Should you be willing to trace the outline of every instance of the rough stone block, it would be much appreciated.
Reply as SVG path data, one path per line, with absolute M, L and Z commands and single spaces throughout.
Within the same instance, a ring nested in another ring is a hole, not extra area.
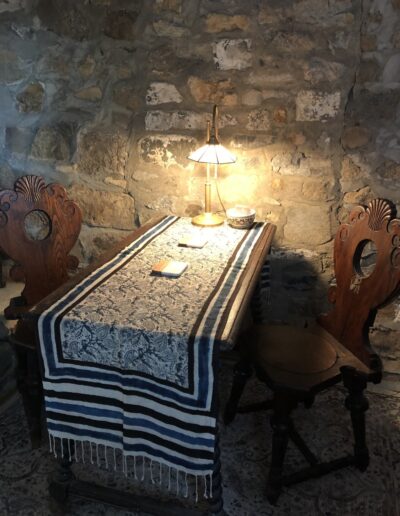
M 176 129 L 205 130 L 207 122 L 211 117 L 209 113 L 198 113 L 187 111 L 165 112 L 156 110 L 147 112 L 145 118 L 145 126 L 146 130 L 151 131 L 163 132 L 172 129 Z M 230 115 L 225 114 L 219 117 L 219 125 L 221 128 L 227 126 L 233 126 L 237 124 L 237 120 Z
M 326 204 L 320 205 L 310 205 L 298 203 L 287 206 L 287 222 L 284 228 L 284 237 L 287 242 L 296 244 L 301 243 L 310 246 L 319 245 L 329 241 L 331 238 L 330 207 Z
M 249 113 L 248 118 L 248 122 L 246 128 L 250 130 L 263 131 L 267 131 L 270 127 L 270 116 L 267 109 L 261 109 L 259 110 L 254 110 Z
M 190 32 L 187 28 L 168 22 L 164 20 L 159 20 L 153 23 L 153 28 L 155 32 L 158 36 L 174 38 L 181 38 L 186 36 L 190 36 Z
M 146 103 L 149 105 L 155 105 L 167 103 L 178 103 L 182 102 L 183 98 L 177 89 L 175 85 L 167 83 L 161 82 L 152 82 L 149 87 L 146 94 Z
M 171 213 L 173 211 L 174 201 L 178 198 L 170 196 L 161 196 L 163 197 L 155 198 L 153 197 L 145 203 L 145 207 L 150 210 L 157 212 Z M 178 202 L 179 204 L 179 199 Z
M 93 23 L 89 13 L 82 2 L 66 2 L 63 0 L 52 0 L 51 2 L 45 1 L 39 3 L 37 13 L 41 26 L 45 27 L 59 35 L 79 41 L 87 40 L 96 37 L 99 33 L 101 29 L 101 24 L 97 23 Z
M 182 1 L 184 0 L 156 0 L 155 5 L 155 7 L 156 11 L 161 13 L 164 11 L 169 11 L 173 12 L 177 14 L 180 14 L 182 9 Z
M 123 178 L 125 174 L 125 170 L 128 153 L 128 138 L 124 133 L 116 131 L 106 127 L 98 127 L 83 132 L 79 135 L 78 142 L 78 158 L 77 162 L 80 173 L 90 176 L 97 179 L 103 179 L 109 176 L 115 176 L 118 178 Z
M 276 8 L 269 5 L 262 5 L 261 3 L 257 19 L 260 25 L 272 25 L 277 26 L 281 23 L 286 21 L 288 14 L 287 10 L 281 9 Z
M 42 109 L 44 97 L 44 86 L 40 83 L 33 83 L 28 85 L 24 90 L 17 95 L 17 104 L 19 112 L 40 112 Z
M 244 15 L 235 15 L 231 16 L 222 14 L 209 14 L 206 19 L 206 31 L 210 33 L 216 33 L 225 31 L 242 30 L 247 30 L 250 25 L 250 20 L 248 16 Z
M 132 40 L 136 38 L 135 25 L 138 16 L 138 12 L 134 11 L 118 10 L 120 11 L 113 11 L 108 13 L 106 17 L 104 30 L 104 34 L 109 37 L 116 40 Z
M 14 183 L 16 179 L 16 176 L 8 164 L 0 164 L 0 189 L 13 189 Z
M 377 38 L 376 34 L 362 34 L 361 39 L 360 46 L 361 44 L 361 50 L 364 52 L 369 52 L 377 50 Z
M 293 74 L 285 71 L 274 70 L 274 73 L 262 71 L 253 71 L 248 74 L 244 79 L 246 83 L 256 88 L 274 88 L 278 89 L 289 86 L 295 82 L 295 78 Z
M 0 83 L 7 84 L 13 83 L 18 81 L 24 78 L 25 74 L 21 67 L 20 61 L 18 57 L 15 53 L 3 48 L 0 48 Z
M 288 201 L 296 201 L 302 198 L 302 189 L 304 178 L 300 176 L 279 175 L 273 174 L 270 181 L 269 185 L 267 187 L 270 191 L 273 196 L 281 202 L 284 207 L 286 206 Z
M 376 171 L 377 176 L 387 181 L 392 181 L 390 182 L 396 183 L 400 186 L 400 164 L 393 161 L 387 160 L 379 167 Z
M 275 107 L 273 114 L 273 121 L 279 124 L 283 124 L 287 123 L 288 119 L 288 115 L 287 110 L 283 107 L 277 107 L 276 109 Z
M 114 87 L 113 96 L 113 101 L 117 104 L 127 109 L 134 111 L 139 109 L 141 105 L 141 100 L 138 94 L 133 87 L 125 84 L 118 84 Z
M 149 136 L 142 138 L 139 142 L 139 155 L 142 162 L 151 164 L 155 164 L 161 167 L 166 168 L 178 165 L 184 168 L 188 168 L 191 163 L 186 157 L 198 146 L 197 140 L 193 138 L 179 135 L 159 135 L 157 136 Z
M 349 183 L 349 184 L 357 182 L 360 178 L 364 181 L 365 179 L 361 167 L 356 164 L 350 156 L 345 156 L 342 162 L 341 173 L 341 180 L 345 183 Z
M 328 61 L 323 59 L 317 58 L 312 58 L 304 64 L 304 79 L 314 85 L 325 81 L 331 83 L 335 81 L 339 81 L 344 73 L 345 69 L 344 65 L 340 63 L 332 61 Z
M 358 75 L 358 79 L 360 83 L 366 83 L 380 80 L 381 72 L 381 68 L 380 64 L 376 59 L 369 57 L 362 58 L 359 67 Z
M 225 176 L 220 182 L 219 188 L 222 193 L 223 198 L 227 200 L 225 202 L 227 208 L 235 206 L 235 204 L 239 204 L 253 206 L 260 190 L 260 183 L 259 178 L 255 175 L 250 173 L 246 174 L 239 174 L 235 173 L 235 167 L 226 165 L 219 167 L 219 175 L 225 174 Z M 218 202 L 216 197 L 215 202 Z
M 123 190 L 125 190 L 127 186 L 127 181 L 124 179 L 117 178 L 110 176 L 111 177 L 106 177 L 104 180 L 104 184 L 106 184 L 114 186 Z
M 0 13 L 10 11 L 14 11 L 26 8 L 27 0 L 0 0 Z
M 145 120 L 145 129 L 148 131 L 168 131 L 172 126 L 172 113 L 160 111 L 150 111 L 146 113 Z
M 238 100 L 234 85 L 230 79 L 225 79 L 217 81 L 207 81 L 195 76 L 191 76 L 188 80 L 188 84 L 190 91 L 196 102 L 203 103 L 215 103 L 221 105 L 232 106 L 236 105 Z
M 133 73 L 132 67 L 122 65 L 124 66 L 118 66 L 116 69 L 116 74 L 119 80 L 120 79 L 129 79 L 132 75 L 132 71 Z
M 298 151 L 294 152 L 286 151 L 282 152 L 274 153 L 271 160 L 272 171 L 281 175 L 288 176 L 319 176 L 332 177 L 332 164 L 329 158 L 327 159 L 315 157 L 307 157 L 301 152 Z
M 344 204 L 366 204 L 373 199 L 374 195 L 369 186 L 365 186 L 359 190 L 345 193 L 343 200 Z
M 301 53 L 308 52 L 315 48 L 316 44 L 315 37 L 314 39 L 310 36 L 306 34 L 298 33 L 294 33 L 290 31 L 280 31 L 273 37 L 272 42 L 273 46 L 280 52 L 289 53 L 296 52 L 296 54 Z
M 400 48 L 400 31 L 395 31 L 392 36 L 391 41 L 393 48 L 398 49 Z
M 91 56 L 89 55 L 79 64 L 78 69 L 80 75 L 83 79 L 87 79 L 92 76 L 96 66 L 96 63 L 95 59 Z
M 333 93 L 329 93 L 301 90 L 296 97 L 296 121 L 324 121 L 337 115 L 339 110 L 340 105 L 341 95 L 339 91 Z
M 258 106 L 262 103 L 263 99 L 263 96 L 261 91 L 255 89 L 251 89 L 243 94 L 242 98 L 242 102 L 244 105 L 251 106 Z
M 30 150 L 33 138 L 33 131 L 29 128 L 13 127 L 6 128 L 5 142 L 7 150 L 11 153 L 14 154 L 28 155 Z
M 390 160 L 400 163 L 400 142 L 397 132 L 396 134 L 397 128 L 389 126 L 379 129 L 378 134 L 376 138 L 376 147 L 379 152 L 386 158 Z
M 314 201 L 318 202 L 325 201 L 332 201 L 335 197 L 335 184 L 333 180 L 316 178 L 306 178 L 303 184 L 302 189 L 302 196 L 305 200 L 310 201 Z
M 334 1 L 328 0 L 301 0 L 293 4 L 293 14 L 296 21 L 308 25 L 317 25 L 320 27 L 330 27 L 345 26 L 351 24 L 354 18 L 351 12 L 344 12 L 352 10 L 352 4 L 351 0 L 338 0 Z
M 129 234 L 126 231 L 91 227 L 89 227 L 85 224 L 83 224 L 78 238 L 79 245 L 78 249 L 81 253 L 75 253 L 80 259 L 81 262 L 89 262 L 98 257 L 106 251 L 111 248 Z
M 235 132 L 235 134 L 231 140 L 231 145 L 237 149 L 246 150 L 246 155 L 250 150 L 256 149 L 259 156 L 259 150 L 264 150 L 266 145 L 271 143 L 271 135 L 255 135 L 241 134 Z
M 400 53 L 391 56 L 386 63 L 383 70 L 382 76 L 382 80 L 385 86 L 389 86 L 394 83 L 398 84 L 399 89 L 400 87 Z
M 37 132 L 34 138 L 31 150 L 31 156 L 34 158 L 45 160 L 66 161 L 70 159 L 71 151 L 71 144 L 69 130 L 67 126 L 61 125 L 56 126 L 49 126 L 40 128 Z
M 333 51 L 338 50 L 343 50 L 350 51 L 353 49 L 352 44 L 353 39 L 351 34 L 347 31 L 342 30 L 338 30 L 333 34 L 329 37 L 328 43 L 329 41 L 329 46 Z
M 97 102 L 101 100 L 102 98 L 102 90 L 97 86 L 91 86 L 78 91 L 75 93 L 75 97 L 79 98 L 80 99 L 92 102 Z
M 217 42 L 213 45 L 214 61 L 218 69 L 223 70 L 242 70 L 250 67 L 252 63 L 252 59 L 251 46 L 252 44 L 250 39 L 224 39 Z
M 92 226 L 96 226 L 130 230 L 134 228 L 135 207 L 133 198 L 127 194 L 96 190 L 84 185 L 78 184 L 74 184 L 69 190 L 69 197 L 77 202 L 83 212 L 83 221 Z
M 344 147 L 348 149 L 353 149 L 361 147 L 365 145 L 369 142 L 371 135 L 369 129 L 363 127 L 357 126 L 349 127 L 344 130 L 341 140 Z

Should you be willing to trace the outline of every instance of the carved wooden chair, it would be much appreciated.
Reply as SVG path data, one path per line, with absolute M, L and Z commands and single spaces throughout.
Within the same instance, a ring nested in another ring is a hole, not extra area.
M 334 255 L 336 286 L 331 287 L 328 297 L 334 308 L 326 315 L 320 316 L 314 329 L 307 329 L 279 326 L 255 325 L 250 332 L 241 360 L 235 368 L 231 395 L 225 410 L 225 424 L 231 423 L 237 412 L 246 412 L 268 408 L 272 410 L 271 423 L 273 431 L 271 461 L 267 484 L 267 497 L 272 504 L 276 502 L 283 487 L 351 465 L 362 471 L 367 468 L 369 461 L 365 432 L 365 412 L 368 408 L 368 402 L 363 393 L 368 381 L 379 383 L 382 376 L 381 361 L 371 348 L 368 333 L 378 309 L 392 300 L 400 291 L 400 219 L 394 219 L 394 210 L 387 201 L 375 199 L 366 208 L 359 206 L 351 212 L 348 224 L 342 224 L 337 232 L 334 245 Z M 300 402 L 310 407 L 316 394 L 342 381 L 349 392 L 344 405 L 350 412 L 354 435 L 354 453 L 322 464 L 318 460 L 295 429 L 290 416 Z M 273 396 L 271 400 L 239 408 L 238 401 L 254 366 L 259 379 L 272 390 Z M 284 460 L 289 438 L 309 463 L 308 467 L 289 475 L 283 475 Z M 363 272 L 361 261 L 363 251 L 372 241 L 376 247 L 376 266 L 370 274 Z
M 5 281 L 3 275 L 3 268 L 2 259 L 3 257 L 1 253 L 1 247 L 0 250 L 0 288 L 6 287 L 5 286 Z
M 17 381 L 23 399 L 33 446 L 40 444 L 40 439 L 42 396 L 38 357 L 36 350 L 36 340 L 35 329 L 28 321 L 20 319 L 22 314 L 62 284 L 68 279 L 68 271 L 76 269 L 79 259 L 69 254 L 79 235 L 82 217 L 79 207 L 72 201 L 67 199 L 66 191 L 61 185 L 53 183 L 46 186 L 44 179 L 38 176 L 30 175 L 19 178 L 16 182 L 13 190 L 0 190 L 0 246 L 15 263 L 10 272 L 10 277 L 16 281 L 24 281 L 25 285 L 19 297 L 11 299 L 9 306 L 5 310 L 6 319 L 18 320 L 9 340 L 15 347 L 18 359 Z

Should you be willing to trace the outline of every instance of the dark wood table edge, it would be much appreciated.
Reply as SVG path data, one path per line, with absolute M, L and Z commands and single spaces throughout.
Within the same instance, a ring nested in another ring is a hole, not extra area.
M 254 256 L 251 261 L 247 266 L 244 273 L 241 284 L 231 307 L 227 322 L 234 318 L 233 322 L 227 326 L 232 328 L 227 332 L 223 332 L 221 336 L 221 341 L 229 343 L 233 347 L 245 317 L 260 276 L 261 271 L 266 261 L 271 248 L 272 243 L 276 230 L 276 226 L 270 223 L 267 223 L 262 235 L 256 245 L 254 252 Z

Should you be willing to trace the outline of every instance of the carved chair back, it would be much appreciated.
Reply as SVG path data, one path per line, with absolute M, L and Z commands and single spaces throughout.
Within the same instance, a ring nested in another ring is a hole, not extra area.
M 378 309 L 392 300 L 400 291 L 400 220 L 394 218 L 395 212 L 394 208 L 387 200 L 375 199 L 366 207 L 358 206 L 351 212 L 348 223 L 342 224 L 337 231 L 334 246 L 334 263 L 336 279 L 336 285 L 330 288 L 328 299 L 334 305 L 329 314 L 319 317 L 319 323 L 371 369 L 379 371 L 381 367 L 380 360 L 371 348 L 368 334 Z M 372 242 L 376 249 L 375 266 L 371 272 L 364 272 L 361 262 L 363 251 Z
M 9 257 L 15 261 L 15 265 L 10 271 L 12 279 L 25 281 L 25 286 L 21 294 L 18 304 L 27 307 L 35 304 L 62 284 L 68 277 L 68 270 L 78 267 L 78 259 L 69 254 L 77 239 L 81 228 L 82 215 L 78 206 L 72 201 L 68 199 L 64 187 L 55 183 L 47 185 L 41 176 L 30 175 L 19 178 L 16 182 L 13 190 L 4 190 L 0 192 L 0 246 Z M 11 305 L 6 310 L 6 316 L 13 318 L 13 309 Z

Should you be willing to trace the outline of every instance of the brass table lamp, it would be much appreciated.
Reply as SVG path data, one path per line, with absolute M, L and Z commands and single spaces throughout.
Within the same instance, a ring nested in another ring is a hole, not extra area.
M 211 212 L 211 191 L 210 164 L 214 164 L 214 179 L 217 179 L 217 168 L 219 164 L 225 164 L 234 163 L 236 159 L 224 146 L 219 143 L 218 136 L 218 108 L 214 104 L 212 124 L 210 132 L 210 121 L 207 122 L 207 140 L 205 145 L 190 154 L 187 158 L 193 161 L 207 164 L 207 173 L 205 187 L 205 212 L 191 219 L 193 224 L 201 226 L 216 226 L 221 225 L 225 220 L 217 214 Z

